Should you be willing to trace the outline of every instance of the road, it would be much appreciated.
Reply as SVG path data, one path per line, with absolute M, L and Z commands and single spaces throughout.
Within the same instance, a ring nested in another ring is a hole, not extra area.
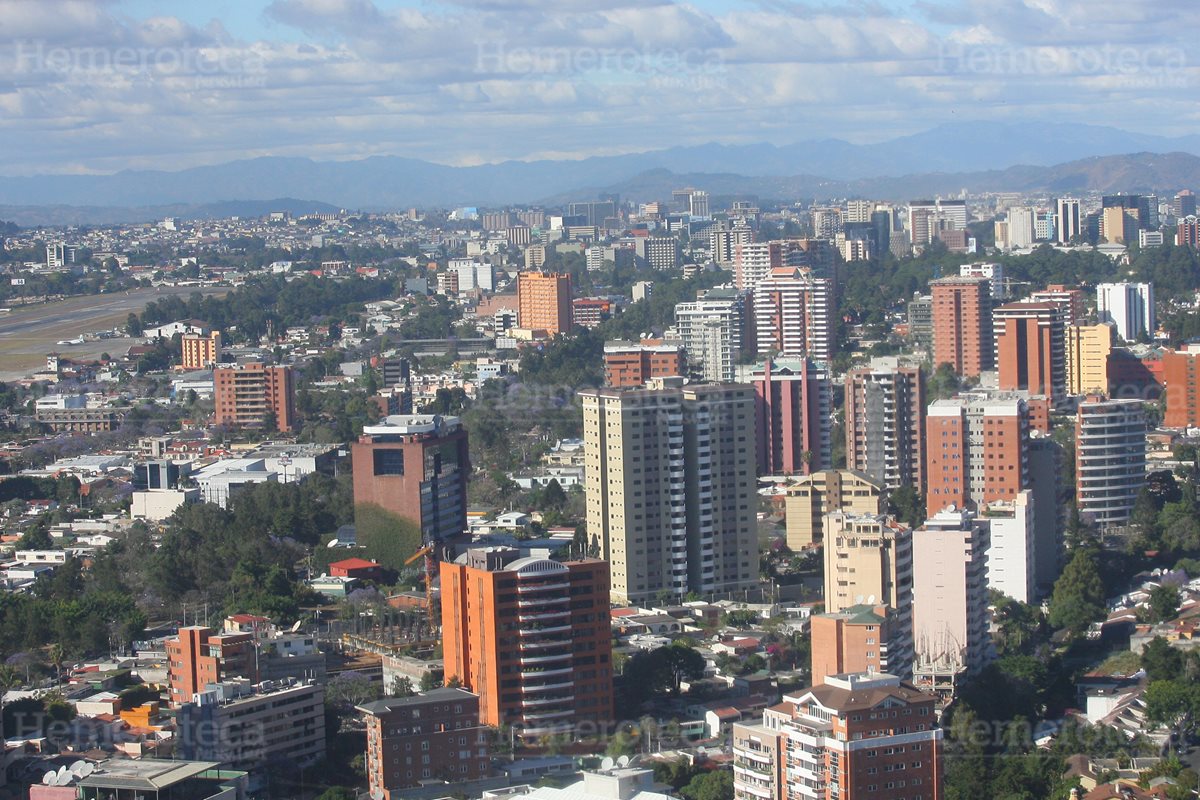
M 66 355 L 93 358 L 104 352 L 121 352 L 129 345 L 129 339 L 98 340 L 75 346 L 57 345 L 60 340 L 78 338 L 87 333 L 108 330 L 123 325 L 130 312 L 140 312 L 150 301 L 173 295 L 189 295 L 194 292 L 223 295 L 229 288 L 163 287 L 159 289 L 136 289 L 127 292 L 70 298 L 46 304 L 15 309 L 11 312 L 0 316 L 0 380 L 11 380 L 22 377 L 43 364 L 46 353 L 58 350 Z

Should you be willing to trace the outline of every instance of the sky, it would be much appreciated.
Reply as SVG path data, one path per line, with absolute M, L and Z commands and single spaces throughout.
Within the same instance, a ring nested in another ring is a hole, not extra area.
M 828 138 L 870 143 L 965 120 L 1082 122 L 1170 136 L 1200 133 L 1200 1 L 1182 0 L 625 0 L 0 0 L 0 175 L 113 172 L 124 169 L 176 169 L 266 155 L 332 160 L 394 155 L 460 165 L 515 159 L 569 158 L 650 150 L 678 144 L 792 142 Z

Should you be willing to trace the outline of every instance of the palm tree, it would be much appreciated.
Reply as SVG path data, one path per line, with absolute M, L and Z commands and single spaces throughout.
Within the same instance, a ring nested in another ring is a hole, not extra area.
M 8 690 L 22 684 L 18 671 L 12 666 L 5 664 L 0 664 L 0 740 L 3 740 L 3 725 L 4 697 Z

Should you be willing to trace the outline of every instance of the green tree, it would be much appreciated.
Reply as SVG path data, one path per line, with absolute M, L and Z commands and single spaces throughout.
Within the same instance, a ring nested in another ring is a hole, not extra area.
M 1177 587 L 1166 585 L 1160 585 L 1151 590 L 1148 603 L 1151 616 L 1153 622 L 1164 622 L 1174 618 L 1179 610 L 1179 593 Z
M 1184 669 L 1185 658 L 1183 653 L 1169 644 L 1163 637 L 1156 637 L 1144 646 L 1141 656 L 1141 666 L 1146 673 L 1148 681 L 1172 681 L 1181 677 Z
M 1053 627 L 1067 630 L 1075 634 L 1082 633 L 1090 624 L 1103 618 L 1105 614 L 1104 589 L 1098 566 L 1096 553 L 1091 548 L 1079 547 L 1054 586 L 1050 601 L 1049 620 Z
M 695 776 L 689 783 L 680 790 L 680 794 L 687 800 L 733 800 L 733 776 L 730 770 L 718 769 Z

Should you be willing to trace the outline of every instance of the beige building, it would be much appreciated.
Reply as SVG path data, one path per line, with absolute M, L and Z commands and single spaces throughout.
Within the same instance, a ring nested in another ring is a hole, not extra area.
M 889 642 L 889 655 L 894 664 L 911 664 L 912 643 L 911 612 L 913 571 L 912 530 L 889 516 L 878 514 L 854 514 L 838 511 L 826 516 L 824 522 L 825 613 L 838 613 L 862 604 L 887 606 L 895 613 L 891 623 L 892 638 Z
M 1115 328 L 1110 322 L 1091 325 L 1071 325 L 1066 328 L 1066 353 L 1067 391 L 1069 395 L 1107 394 L 1109 385 L 1107 367 L 1115 336 Z
M 753 387 L 741 384 L 684 386 L 682 378 L 653 378 L 645 389 L 605 389 L 583 392 L 587 525 L 587 533 L 611 568 L 611 598 L 618 603 L 653 600 L 662 591 L 679 598 L 690 592 L 716 596 L 756 586 L 758 573 L 755 423 Z
M 785 496 L 786 540 L 788 548 L 796 552 L 823 541 L 824 515 L 837 511 L 843 511 L 855 514 L 882 514 L 885 510 L 885 489 L 882 483 L 861 472 L 853 470 L 825 470 L 799 478 L 797 482 L 787 487 Z

